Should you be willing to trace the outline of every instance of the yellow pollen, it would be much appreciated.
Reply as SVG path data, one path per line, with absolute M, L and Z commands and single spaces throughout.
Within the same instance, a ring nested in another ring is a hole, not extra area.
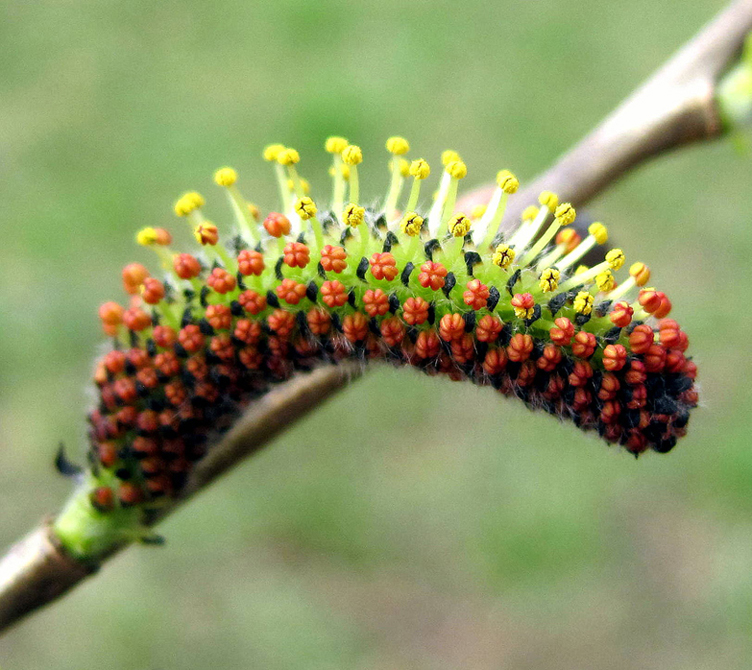
M 363 158 L 361 148 L 355 145 L 348 145 L 342 152 L 342 159 L 346 165 L 355 166 L 361 163 Z
M 452 150 L 446 150 L 442 152 L 441 159 L 443 165 L 446 166 L 451 162 L 460 161 L 461 159 L 459 155 L 456 151 Z
M 409 151 L 409 142 L 404 138 L 399 136 L 395 136 L 389 138 L 386 142 L 386 147 L 387 151 L 395 155 L 403 155 Z
M 214 180 L 219 186 L 228 187 L 236 183 L 237 179 L 237 173 L 234 169 L 227 167 L 217 170 L 214 174 Z
M 647 265 L 641 262 L 636 262 L 630 266 L 629 273 L 634 280 L 637 286 L 644 286 L 650 278 L 650 271 Z
M 399 161 L 398 166 L 400 174 L 403 178 L 409 177 L 409 173 L 410 163 L 405 159 L 400 157 Z
M 514 249 L 507 245 L 502 244 L 497 246 L 492 258 L 492 263 L 503 269 L 507 269 L 515 259 L 516 253 Z
M 194 205 L 197 208 L 204 206 L 205 202 L 204 198 L 196 191 L 187 193 L 185 197 L 187 197 Z
M 333 154 L 341 154 L 343 150 L 347 147 L 349 143 L 345 138 L 337 136 L 332 136 L 327 139 L 325 143 L 325 148 L 326 152 Z
M 529 319 L 533 317 L 534 313 L 534 307 L 527 308 L 523 307 L 514 306 L 514 312 L 516 317 L 522 319 Z
M 421 216 L 414 212 L 409 212 L 403 219 L 401 223 L 401 228 L 402 232 L 411 237 L 415 237 L 419 236 L 424 220 Z
M 597 286 L 600 291 L 607 292 L 612 290 L 615 285 L 615 281 L 612 273 L 610 269 L 607 269 L 595 276 L 595 281 Z
M 196 192 L 190 192 L 183 195 L 176 203 L 174 207 L 175 213 L 179 216 L 186 216 L 202 206 L 205 202 L 202 196 Z
M 147 227 L 142 229 L 138 232 L 136 236 L 136 240 L 139 245 L 146 246 L 150 246 L 156 243 L 158 238 L 156 230 L 152 227 Z
M 278 153 L 276 159 L 279 164 L 283 165 L 288 166 L 296 164 L 300 161 L 300 157 L 298 152 L 294 149 L 290 148 L 285 148 Z
M 574 302 L 574 310 L 579 314 L 587 315 L 591 314 L 594 301 L 593 295 L 585 291 L 581 291 L 576 295 Z
M 625 256 L 622 250 L 617 248 L 615 248 L 606 253 L 605 259 L 613 270 L 619 270 L 623 265 L 625 261 Z
M 576 217 L 576 212 L 574 207 L 569 203 L 564 203 L 555 208 L 555 216 L 556 220 L 562 227 L 573 223 Z
M 464 214 L 460 213 L 451 218 L 448 224 L 448 229 L 452 236 L 459 238 L 464 237 L 470 230 L 471 226 L 471 222 Z
M 549 191 L 543 191 L 539 197 L 539 203 L 544 206 L 548 207 L 549 211 L 555 211 L 558 206 L 559 202 L 558 196 L 554 193 Z
M 558 287 L 558 283 L 560 278 L 560 271 L 554 268 L 548 268 L 541 274 L 539 286 L 544 293 L 555 291 Z
M 519 181 L 511 171 L 507 170 L 503 170 L 498 173 L 496 178 L 498 186 L 507 194 L 513 194 L 519 189 Z
M 601 245 L 604 244 L 608 241 L 608 232 L 606 226 L 599 222 L 593 222 L 588 228 L 589 234 L 593 236 L 597 244 Z
M 589 270 L 589 266 L 582 264 L 575 269 L 574 274 L 575 276 L 583 274 Z
M 280 144 L 269 144 L 264 150 L 262 155 L 264 159 L 269 162 L 273 162 L 277 160 L 279 153 L 285 149 L 284 145 Z
M 530 205 L 523 210 L 521 217 L 523 222 L 530 221 L 535 219 L 539 212 L 539 208 L 534 205 Z
M 427 161 L 423 159 L 419 159 L 412 161 L 409 170 L 410 175 L 417 179 L 422 180 L 426 178 L 430 175 L 430 167 Z
M 481 205 L 476 205 L 472 208 L 471 213 L 471 219 L 478 219 L 482 218 L 485 213 L 488 206 L 480 204 Z
M 313 200 L 309 196 L 304 196 L 295 202 L 294 210 L 302 220 L 307 220 L 315 216 L 317 212 L 317 208 Z
M 464 178 L 467 174 L 467 168 L 465 163 L 460 160 L 456 160 L 446 164 L 445 168 L 446 172 L 450 174 L 454 178 L 459 180 Z
M 353 203 L 349 203 L 345 208 L 343 212 L 343 219 L 346 225 L 353 227 L 357 227 L 364 222 L 365 212 L 365 208 L 357 205 Z
M 197 241 L 198 242 L 203 245 L 214 245 L 216 242 L 217 226 L 210 221 L 206 221 L 197 225 L 194 230 L 194 236 Z

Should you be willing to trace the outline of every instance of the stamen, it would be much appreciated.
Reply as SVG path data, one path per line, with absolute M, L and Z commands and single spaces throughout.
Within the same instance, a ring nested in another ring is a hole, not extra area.
M 558 196 L 552 192 L 544 191 L 539 196 L 540 209 L 532 221 L 527 221 L 517 230 L 509 241 L 509 244 L 513 244 L 517 249 L 518 253 L 522 253 L 530 242 L 537 234 L 542 227 L 550 213 L 555 211 L 558 206 Z
M 555 211 L 555 220 L 547 230 L 521 260 L 521 265 L 527 265 L 546 247 L 560 229 L 562 227 L 573 223 L 576 217 L 576 212 L 573 206 L 567 202 L 558 206 Z
M 160 228 L 146 227 L 139 231 L 136 236 L 136 240 L 139 245 L 150 247 L 156 252 L 160 259 L 161 264 L 164 269 L 171 272 L 173 271 L 172 263 L 173 253 L 168 246 L 172 242 L 172 237 L 168 231 Z
M 277 181 L 280 194 L 280 198 L 283 206 L 282 208 L 285 212 L 289 212 L 291 208 L 291 194 L 287 184 L 287 180 L 284 171 L 284 167 L 276 161 L 280 153 L 286 149 L 283 144 L 271 144 L 266 147 L 263 152 L 263 157 L 266 161 L 274 164 L 275 176 Z
M 409 240 L 405 246 L 403 257 L 408 260 L 415 258 L 421 242 L 420 235 L 424 220 L 423 218 L 413 211 L 408 211 L 403 218 L 400 225 L 401 230 L 404 235 L 408 236 Z
M 416 159 L 410 165 L 408 174 L 414 178 L 405 212 L 414 212 L 417 205 L 420 193 L 421 182 L 430 175 L 430 165 L 423 159 Z
M 309 196 L 304 196 L 296 201 L 294 208 L 295 212 L 304 223 L 310 221 L 314 234 L 317 250 L 323 248 L 323 230 L 321 224 L 316 217 L 317 208 L 313 200 Z
M 471 226 L 471 221 L 462 213 L 458 213 L 449 219 L 447 226 L 448 231 L 452 238 L 443 245 L 447 266 L 451 266 L 462 252 L 464 244 L 464 239 L 470 230 Z
M 438 191 L 428 216 L 429 233 L 432 238 L 438 236 L 442 221 L 442 214 L 452 180 L 452 176 L 446 169 L 450 163 L 461 162 L 459 154 L 455 151 L 451 150 L 445 150 L 442 154 L 441 159 L 445 169 L 442 175 Z
M 409 143 L 404 138 L 395 136 L 388 139 L 386 143 L 387 151 L 392 154 L 393 158 L 390 162 L 390 169 L 392 174 L 390 186 L 384 207 L 384 211 L 388 221 L 391 221 L 394 217 L 394 210 L 400 194 L 406 172 L 407 164 L 404 159 L 396 158 L 405 154 L 409 151 Z
M 628 294 L 630 290 L 637 286 L 643 286 L 650 280 L 650 271 L 647 265 L 640 262 L 636 262 L 630 266 L 629 272 L 630 276 L 628 279 L 613 290 L 608 294 L 607 298 L 611 300 L 615 300 Z
M 538 268 L 544 268 L 556 264 L 559 259 L 566 253 L 575 249 L 581 241 L 579 234 L 572 228 L 565 228 L 560 230 L 556 237 L 556 246 L 547 254 L 543 256 L 537 265 Z
M 502 170 L 497 175 L 497 188 L 494 192 L 487 208 L 478 225 L 477 235 L 482 235 L 485 230 L 485 236 L 479 248 L 485 252 L 492 245 L 498 234 L 498 230 L 505 212 L 508 195 L 515 193 L 519 187 L 519 180 L 508 170 Z
M 597 244 L 601 245 L 606 243 L 608 239 L 608 232 L 606 226 L 599 222 L 595 222 L 588 227 L 589 235 L 571 252 L 564 257 L 557 265 L 561 270 L 569 267 L 578 261 Z
M 359 202 L 359 185 L 357 165 L 362 162 L 362 152 L 359 146 L 353 145 L 348 145 L 342 152 L 341 156 L 343 161 L 350 169 L 349 186 L 350 201 L 356 204 Z
M 344 201 L 346 185 L 346 179 L 344 170 L 349 168 L 343 164 L 341 154 L 348 145 L 348 141 L 342 137 L 333 136 L 327 139 L 325 145 L 325 150 L 329 153 L 333 155 L 333 164 L 330 170 L 333 182 L 332 207 L 334 212 L 338 213 L 342 211 Z
M 222 187 L 226 188 L 237 224 L 242 234 L 256 243 L 260 238 L 257 229 L 255 220 L 251 215 L 249 208 L 249 203 L 245 200 L 236 186 L 237 174 L 235 170 L 228 167 L 219 169 L 215 172 L 214 177 L 215 183 Z

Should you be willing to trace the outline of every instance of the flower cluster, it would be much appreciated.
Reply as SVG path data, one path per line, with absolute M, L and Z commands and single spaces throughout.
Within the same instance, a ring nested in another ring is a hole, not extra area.
M 504 240 L 498 232 L 508 197 L 519 189 L 518 179 L 506 169 L 497 174 L 497 188 L 487 205 L 466 214 L 455 210 L 458 186 L 468 170 L 456 151 L 443 152 L 438 189 L 428 210 L 419 205 L 431 167 L 425 159 L 407 161 L 408 142 L 399 136 L 388 139 L 391 180 L 384 201 L 374 208 L 361 203 L 358 170 L 363 152 L 343 138 L 331 137 L 324 146 L 332 156 L 333 193 L 328 209 L 310 196 L 308 183 L 298 174 L 299 152 L 279 144 L 266 147 L 263 156 L 275 169 L 281 197 L 280 210 L 263 214 L 239 191 L 235 169 L 217 170 L 214 181 L 225 190 L 235 218 L 235 232 L 227 235 L 203 215 L 204 197 L 188 192 L 175 203 L 175 213 L 190 225 L 201 253 L 174 252 L 170 233 L 162 228 L 144 228 L 136 241 L 155 250 L 162 267 L 158 274 L 135 262 L 123 270 L 123 287 L 131 299 L 125 306 L 110 301 L 99 308 L 104 331 L 113 338 L 113 347 L 96 365 L 99 404 L 89 415 L 96 487 L 91 500 L 100 511 L 179 495 L 194 462 L 203 456 L 213 434 L 229 425 L 247 403 L 296 371 L 349 358 L 390 361 L 488 386 L 621 445 L 636 456 L 648 449 L 666 453 L 685 432 L 690 409 L 697 405 L 696 366 L 686 355 L 688 337 L 669 316 L 672 304 L 664 293 L 648 286 L 651 271 L 641 262 L 627 266 L 621 249 L 607 250 L 603 261 L 590 268 L 579 264 L 583 256 L 609 239 L 605 225 L 593 222 L 583 238 L 571 227 L 577 213 L 548 191 L 524 211 L 521 225 Z

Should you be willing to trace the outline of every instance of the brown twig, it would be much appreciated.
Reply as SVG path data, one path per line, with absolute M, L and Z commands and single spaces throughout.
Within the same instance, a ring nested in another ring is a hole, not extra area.
M 713 93 L 719 76 L 740 51 L 745 34 L 752 29 L 752 0 L 736 0 L 588 136 L 511 202 L 505 220 L 508 230 L 544 186 L 575 204 L 584 204 L 625 172 L 651 157 L 685 144 L 717 137 L 723 132 Z M 323 367 L 282 384 L 253 404 L 238 423 L 195 468 L 181 503 L 202 490 L 216 478 L 267 442 L 361 374 L 361 366 L 345 362 L 336 367 Z M 93 572 L 96 566 L 84 565 L 67 556 L 57 542 L 49 524 L 45 523 L 11 548 L 0 562 L 0 632 L 42 606 L 58 598 Z M 462 200 L 462 207 L 488 198 L 488 188 L 473 192 Z M 173 506 L 153 521 L 158 522 Z
M 538 193 L 545 189 L 557 193 L 561 200 L 578 205 L 584 204 L 628 171 L 650 158 L 684 145 L 719 137 L 724 130 L 714 96 L 720 75 L 734 63 L 742 49 L 745 37 L 752 29 L 752 0 L 738 0 L 732 3 L 698 34 L 681 48 L 672 58 L 610 114 L 597 127 L 546 171 L 509 201 L 503 223 L 504 229 L 509 230 L 519 218 L 523 208 L 537 201 Z M 486 185 L 467 194 L 458 203 L 458 208 L 468 211 L 476 204 L 487 202 L 494 187 Z
M 319 406 L 329 397 L 362 374 L 361 364 L 345 362 L 339 365 L 319 368 L 309 373 L 304 373 L 275 388 L 254 403 L 237 423 L 194 469 L 178 504 L 183 503 L 206 487 L 227 470 L 266 444 L 298 419 Z M 67 556 L 57 540 L 51 525 L 47 519 L 40 527 L 14 545 L 0 562 L 0 633 L 21 618 L 62 595 L 95 571 L 96 566 L 84 565 Z M 175 505 L 164 510 L 152 520 L 155 524 L 179 505 Z M 112 555 L 124 547 L 112 547 Z

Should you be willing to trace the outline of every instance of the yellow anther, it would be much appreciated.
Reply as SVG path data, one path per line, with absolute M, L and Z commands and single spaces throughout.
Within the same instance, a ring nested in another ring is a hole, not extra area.
M 248 201 L 247 205 L 249 213 L 253 219 L 258 220 L 260 215 L 260 211 L 257 205 Z
M 409 170 L 409 174 L 415 178 L 421 180 L 426 179 L 430 174 L 430 167 L 427 161 L 423 159 L 418 159 L 411 162 Z
M 294 149 L 290 148 L 285 148 L 280 151 L 277 155 L 276 159 L 279 164 L 287 166 L 293 165 L 297 164 L 300 160 L 300 156 L 298 152 Z
M 543 191 L 539 197 L 539 203 L 543 206 L 547 206 L 549 210 L 553 212 L 558 207 L 559 201 L 558 197 L 555 193 L 548 191 Z
M 509 246 L 504 244 L 502 244 L 497 246 L 492 258 L 492 263 L 503 269 L 507 269 L 511 265 L 515 258 L 516 254 L 515 250 Z
M 192 212 L 195 208 L 189 201 L 182 197 L 176 201 L 174 207 L 174 211 L 177 216 L 186 216 Z
M 497 184 L 506 194 L 513 194 L 519 189 L 519 181 L 511 171 L 507 170 L 502 170 L 497 175 Z
M 465 163 L 461 160 L 457 160 L 446 164 L 445 168 L 446 172 L 450 174 L 454 178 L 459 180 L 464 178 L 467 174 L 467 168 Z
M 540 279 L 539 286 L 544 293 L 555 291 L 558 287 L 558 283 L 560 278 L 560 271 L 554 268 L 548 268 L 542 272 Z
M 136 240 L 139 245 L 146 246 L 150 246 L 157 243 L 158 237 L 157 231 L 152 227 L 145 227 L 138 232 L 136 236 Z
M 448 229 L 451 235 L 458 238 L 464 237 L 470 230 L 471 226 L 470 221 L 464 214 L 460 213 L 451 218 L 448 223 Z
M 625 256 L 622 250 L 617 248 L 615 248 L 606 253 L 605 259 L 613 270 L 619 270 L 624 264 L 625 260 Z
M 310 183 L 306 179 L 300 178 L 299 181 L 302 190 L 305 195 L 310 194 Z M 295 186 L 295 182 L 290 178 L 287 182 L 287 186 L 290 191 L 294 191 Z
M 345 208 L 343 212 L 343 219 L 345 224 L 352 227 L 356 227 L 364 222 L 365 214 L 365 208 L 357 205 L 353 203 L 349 203 Z
M 199 193 L 194 191 L 195 192 L 189 192 L 184 196 L 189 199 L 193 204 L 195 208 L 199 208 L 204 206 L 205 200 Z
M 348 145 L 342 152 L 342 158 L 345 164 L 352 166 L 357 165 L 361 163 L 363 158 L 361 148 L 355 145 Z
M 307 220 L 315 216 L 317 212 L 317 208 L 313 200 L 309 196 L 304 196 L 295 202 L 294 210 L 302 220 Z
M 446 150 L 442 153 L 441 158 L 442 164 L 445 166 L 452 162 L 459 161 L 461 160 L 460 155 L 456 151 L 452 150 Z
M 397 136 L 389 138 L 386 142 L 386 150 L 395 155 L 403 155 L 409 151 L 409 143 L 405 138 Z
M 597 286 L 600 291 L 607 292 L 611 291 L 615 286 L 615 281 L 612 273 L 610 269 L 607 269 L 595 276 L 595 281 Z
M 341 154 L 343 150 L 347 147 L 349 143 L 345 138 L 337 136 L 332 136 L 327 139 L 325 143 L 325 148 L 326 152 L 333 154 Z
M 471 211 L 471 218 L 476 220 L 482 218 L 485 213 L 487 209 L 486 205 L 479 204 L 474 206 Z
M 650 271 L 647 265 L 641 262 L 636 262 L 630 266 L 629 273 L 634 279 L 636 286 L 644 286 L 650 278 Z
M 403 233 L 411 237 L 415 237 L 419 236 L 424 220 L 421 216 L 414 212 L 410 212 L 406 214 L 401 223 L 401 229 Z
M 217 226 L 208 220 L 197 225 L 194 229 L 194 236 L 197 241 L 198 242 L 203 245 L 210 245 L 212 246 L 217 244 L 219 236 Z
M 589 315 L 592 311 L 594 300 L 593 296 L 589 293 L 585 291 L 580 291 L 574 299 L 574 309 L 578 314 Z
M 530 221 L 535 219 L 539 212 L 539 208 L 534 205 L 530 205 L 523 210 L 521 217 L 523 222 Z
M 277 160 L 279 153 L 285 149 L 284 145 L 280 144 L 271 144 L 264 148 L 263 155 L 264 160 L 269 162 L 273 162 Z
M 569 203 L 561 203 L 555 210 L 555 216 L 557 223 L 562 226 L 565 226 L 573 223 L 576 217 L 576 212 L 574 207 Z
M 202 196 L 196 192 L 190 192 L 183 195 L 176 203 L 174 207 L 175 213 L 179 216 L 187 216 L 197 209 L 204 205 L 205 202 Z
M 608 241 L 608 232 L 606 226 L 599 222 L 593 222 L 588 228 L 589 234 L 593 236 L 597 244 L 601 245 L 604 244 Z
M 214 182 L 223 187 L 228 187 L 236 183 L 237 179 L 237 173 L 234 169 L 227 167 L 217 170 L 214 174 Z
M 584 274 L 586 272 L 590 269 L 587 265 L 581 264 L 575 269 L 574 274 L 575 276 L 578 275 Z
M 520 319 L 528 319 L 532 318 L 535 312 L 534 307 L 526 308 L 527 307 L 514 306 L 514 312 L 516 317 Z

